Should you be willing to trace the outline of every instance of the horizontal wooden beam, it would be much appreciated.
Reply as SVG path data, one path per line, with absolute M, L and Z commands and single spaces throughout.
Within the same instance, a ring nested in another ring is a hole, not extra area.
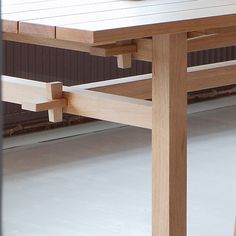
M 106 45 L 100 46 L 95 46 L 90 48 L 90 54 L 93 55 L 97 56 L 108 57 L 117 55 L 121 55 L 129 53 L 133 53 L 136 52 L 137 48 L 138 47 L 134 44 L 118 45 L 120 44 L 110 44 Z
M 207 34 L 203 31 L 194 31 L 192 32 L 188 32 L 187 36 L 188 34 L 188 39 L 189 39 L 201 36 L 205 35 Z
M 205 65 L 201 66 L 189 67 L 187 77 L 187 86 L 188 92 L 191 92 L 200 90 L 229 85 L 236 84 L 236 60 L 224 62 Z M 119 79 L 112 80 L 80 85 L 74 86 L 73 87 L 95 91 L 97 91 L 125 96 L 134 97 L 144 99 L 151 99 L 151 95 L 152 81 L 151 83 L 152 74 L 147 74 L 145 75 L 141 75 Z
M 203 34 L 199 33 L 199 36 L 193 37 L 188 39 L 188 52 L 193 52 L 211 49 L 226 47 L 236 45 L 236 31 L 232 31 L 234 32 L 225 32 L 210 34 Z M 137 40 L 133 40 L 133 43 L 137 45 L 137 51 L 132 53 L 132 58 L 136 60 L 140 60 L 152 62 L 152 39 L 135 39 Z
M 2 100 L 5 101 L 17 104 L 22 104 L 29 101 L 39 99 L 39 98 L 43 99 L 47 99 L 46 88 L 46 83 L 42 82 L 34 81 L 26 79 L 22 79 L 14 77 L 6 76 L 2 76 L 1 80 L 2 82 Z
M 152 103 L 149 101 L 139 99 L 131 98 L 115 95 L 92 91 L 77 89 L 79 88 L 72 88 L 68 87 L 64 89 L 64 98 L 66 98 L 68 102 L 68 106 L 62 110 L 66 113 L 77 115 L 114 122 L 151 129 L 152 119 L 151 121 L 152 113 Z
M 18 34 L 14 33 L 15 27 L 12 22 L 4 25 L 13 31 L 8 33 L 3 33 L 3 39 L 6 40 L 39 45 L 66 49 L 85 52 L 89 53 L 93 55 L 105 57 L 113 56 L 117 56 L 132 55 L 132 59 L 148 61 L 152 61 L 152 38 L 137 39 L 129 42 L 131 43 L 115 42 L 108 42 L 107 45 L 102 45 L 96 44 L 92 45 L 62 40 L 46 38 L 42 38 L 34 37 L 27 35 Z M 227 27 L 229 28 L 218 29 L 214 29 L 201 32 L 190 32 L 188 40 L 188 52 L 192 52 L 210 49 L 223 47 L 236 45 L 236 32 L 235 27 Z M 124 62 L 128 61 L 128 64 L 124 66 L 121 65 L 120 67 L 124 67 L 131 66 L 130 62 L 131 58 L 129 56 L 129 60 L 124 60 Z
M 63 112 L 98 119 L 130 125 L 151 129 L 151 118 L 152 106 L 151 102 L 145 100 L 114 95 L 94 91 L 90 91 L 77 88 L 63 86 L 62 98 L 58 101 L 53 99 L 50 103 L 47 97 L 47 83 L 39 82 L 7 76 L 2 76 L 2 84 L 3 92 L 2 101 L 10 102 L 22 105 L 26 109 L 37 111 L 48 109 L 54 109 L 64 107 Z
M 236 27 L 234 26 L 230 26 L 232 27 L 217 28 L 208 29 L 203 31 L 201 31 L 205 34 L 216 34 L 229 33 L 236 32 Z
M 227 33 L 211 34 L 206 36 L 202 36 L 194 38 L 188 40 L 188 50 L 189 52 L 193 52 L 198 51 L 224 47 L 236 45 L 236 32 L 229 32 L 231 33 Z
M 27 102 L 22 102 L 22 109 L 31 111 L 36 112 L 46 111 L 52 109 L 58 108 L 62 108 L 66 106 L 67 106 L 67 100 L 65 99 L 58 99 L 50 100 L 38 99 L 34 99 L 36 100 L 25 101 Z
M 219 28 L 215 28 L 204 30 L 198 31 L 188 32 L 188 39 L 195 38 L 201 36 L 213 35 L 220 34 L 231 33 L 236 32 L 236 27 L 234 26 L 230 26 L 232 27 Z
M 131 77 L 83 85 L 68 87 L 64 86 L 60 89 L 60 83 L 50 84 L 6 76 L 2 76 L 2 87 L 3 89 L 2 100 L 5 101 L 23 105 L 23 108 L 35 111 L 52 110 L 54 115 L 52 121 L 60 121 L 62 112 L 72 114 L 104 120 L 130 125 L 151 129 L 152 106 L 152 102 L 143 99 L 151 99 L 151 85 L 152 83 L 151 74 L 144 75 Z M 236 61 L 231 61 L 227 62 L 219 63 L 188 68 L 187 85 L 188 91 L 193 91 L 233 84 L 236 84 Z M 48 97 L 48 87 L 53 87 L 54 95 Z M 59 97 L 56 96 L 62 91 Z M 57 108 L 60 112 L 57 114 Z
M 194 91 L 202 90 L 212 88 L 236 84 L 236 60 L 225 62 L 211 64 L 207 65 L 192 67 L 191 66 L 188 70 L 188 74 L 187 87 L 189 92 Z
M 122 96 L 130 97 L 140 99 L 147 99 L 145 100 L 151 99 L 151 82 L 152 74 L 146 74 L 144 75 L 134 76 L 118 79 L 104 81 L 92 83 L 73 86 L 72 87 L 81 89 L 85 89 L 100 92 L 117 95 Z
M 43 38 L 31 36 L 30 35 L 18 34 L 15 32 L 6 32 L 2 34 L 3 41 L 4 40 L 15 42 L 18 42 L 36 45 L 50 47 L 52 47 L 77 51 L 90 53 L 91 52 L 89 51 L 94 49 L 91 47 L 96 47 L 102 45 L 100 44 L 93 44 L 93 45 L 70 41 L 61 40 L 57 39 Z M 114 42 L 108 42 L 106 46 L 109 45 L 114 45 Z M 7 27 L 7 26 L 8 25 L 4 26 Z
M 85 52 L 90 52 L 90 48 L 91 46 L 89 45 L 73 42 L 55 39 L 45 38 L 35 37 L 28 35 L 19 34 L 9 33 L 3 33 L 3 40 L 11 41 L 14 42 L 18 42 L 36 45 L 49 47 L 53 47 L 58 48 L 71 50 Z
M 2 95 L 2 100 L 13 103 L 20 104 L 22 107 L 22 109 L 38 112 L 40 111 L 44 111 L 48 110 L 49 114 L 49 120 L 53 122 L 58 122 L 62 121 L 62 108 L 68 104 L 66 100 L 62 98 L 62 84 L 59 82 L 48 83 L 40 82 L 12 77 L 6 76 L 2 76 L 2 86 L 3 90 Z
M 205 50 L 224 47 L 236 45 L 236 27 L 230 27 L 226 28 L 212 29 L 211 30 L 195 32 L 190 32 L 188 35 L 188 52 L 192 52 Z M 134 59 L 148 61 L 152 61 L 152 38 L 148 38 L 144 39 L 139 39 L 133 40 L 130 44 L 121 46 L 116 44 L 112 44 L 108 45 L 92 47 L 90 51 L 92 55 L 103 56 L 103 57 L 108 56 L 121 55 L 127 53 L 132 53 L 132 58 Z

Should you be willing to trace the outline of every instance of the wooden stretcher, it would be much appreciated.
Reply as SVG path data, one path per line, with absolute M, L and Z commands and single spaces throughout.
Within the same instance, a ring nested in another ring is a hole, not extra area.
M 58 122 L 62 120 L 62 114 L 66 113 L 127 124 L 144 128 L 152 129 L 152 220 L 152 236 L 187 236 L 187 92 L 233 84 L 236 84 L 236 61 L 232 61 L 195 67 L 187 68 L 187 53 L 190 52 L 236 45 L 236 0 L 145 0 L 141 1 L 97 0 L 72 0 L 68 1 L 56 0 L 6 0 L 3 4 L 3 39 L 13 41 L 86 52 L 92 55 L 105 57 L 112 56 L 117 57 L 117 65 L 121 68 L 130 68 L 132 60 L 140 60 L 152 62 L 152 74 L 70 87 L 64 86 L 60 82 L 45 83 L 4 76 L 2 77 L 3 93 L 3 101 L 21 104 L 23 109 L 37 112 L 48 110 L 50 122 Z

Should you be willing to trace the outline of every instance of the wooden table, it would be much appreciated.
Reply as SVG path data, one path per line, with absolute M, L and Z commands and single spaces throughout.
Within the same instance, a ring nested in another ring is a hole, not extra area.
M 7 40 L 88 52 L 93 55 L 104 56 L 117 56 L 118 67 L 125 68 L 130 67 L 132 59 L 152 61 L 153 74 L 81 86 L 66 87 L 59 83 L 48 83 L 34 82 L 18 78 L 3 77 L 3 100 L 20 104 L 25 109 L 36 111 L 49 110 L 49 117 L 51 121 L 60 121 L 64 112 L 137 126 L 152 129 L 153 169 L 153 236 L 186 236 L 186 227 L 187 165 L 187 123 L 186 119 L 187 91 L 191 91 L 236 83 L 236 70 L 235 61 L 191 68 L 187 68 L 187 52 L 195 51 L 232 45 L 236 45 L 236 0 L 142 0 L 138 1 L 126 0 L 71 0 L 67 1 L 57 0 L 4 0 L 3 5 L 3 38 Z M 152 102 L 144 99 L 152 98 Z

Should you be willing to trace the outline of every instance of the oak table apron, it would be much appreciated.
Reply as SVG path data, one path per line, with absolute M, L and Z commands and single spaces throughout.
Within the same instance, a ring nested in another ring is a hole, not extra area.
M 123 123 L 137 126 L 152 129 L 152 214 L 152 236 L 186 236 L 187 186 L 187 91 L 235 83 L 235 63 L 231 63 L 198 68 L 187 68 L 187 52 L 216 47 L 235 45 L 236 7 L 236 0 L 164 0 L 156 1 L 152 0 L 140 1 L 96 0 L 66 1 L 52 0 L 39 2 L 35 0 L 29 1 L 7 0 L 3 5 L 3 24 L 4 40 L 22 42 L 88 52 L 93 55 L 104 56 L 117 56 L 118 67 L 125 68 L 130 67 L 132 58 L 152 62 L 152 75 L 145 75 L 143 80 L 138 79 L 124 80 L 125 87 L 133 86 L 131 92 L 120 91 L 124 83 L 116 82 L 112 85 L 107 84 L 66 87 L 59 83 L 45 84 L 13 78 L 3 78 L 3 100 L 21 104 L 23 108 L 36 111 L 49 110 L 49 117 L 51 121 L 60 121 L 64 112 Z M 148 90 L 149 96 L 144 92 L 138 95 L 132 96 L 135 89 L 141 91 Z M 44 96 L 46 100 L 38 101 L 36 96 Z M 116 91 L 118 85 L 118 94 L 110 94 L 109 91 Z M 27 92 L 23 93 L 29 87 L 34 93 Z M 140 99 L 152 98 L 152 102 Z M 214 78 L 219 75 L 218 81 Z M 131 96 L 121 97 L 127 94 Z

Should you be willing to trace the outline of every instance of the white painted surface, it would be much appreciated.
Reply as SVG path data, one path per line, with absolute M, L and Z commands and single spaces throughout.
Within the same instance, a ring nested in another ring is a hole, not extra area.
M 73 137 L 4 150 L 4 172 L 3 215 L 5 236 L 151 236 L 151 133 L 147 130 L 129 127 L 122 127 L 99 132 L 81 135 Z M 197 113 L 189 115 L 189 160 L 188 164 L 189 172 L 188 204 L 189 208 L 189 236 L 232 236 L 234 220 L 236 215 L 236 107 L 227 107 L 210 111 Z

